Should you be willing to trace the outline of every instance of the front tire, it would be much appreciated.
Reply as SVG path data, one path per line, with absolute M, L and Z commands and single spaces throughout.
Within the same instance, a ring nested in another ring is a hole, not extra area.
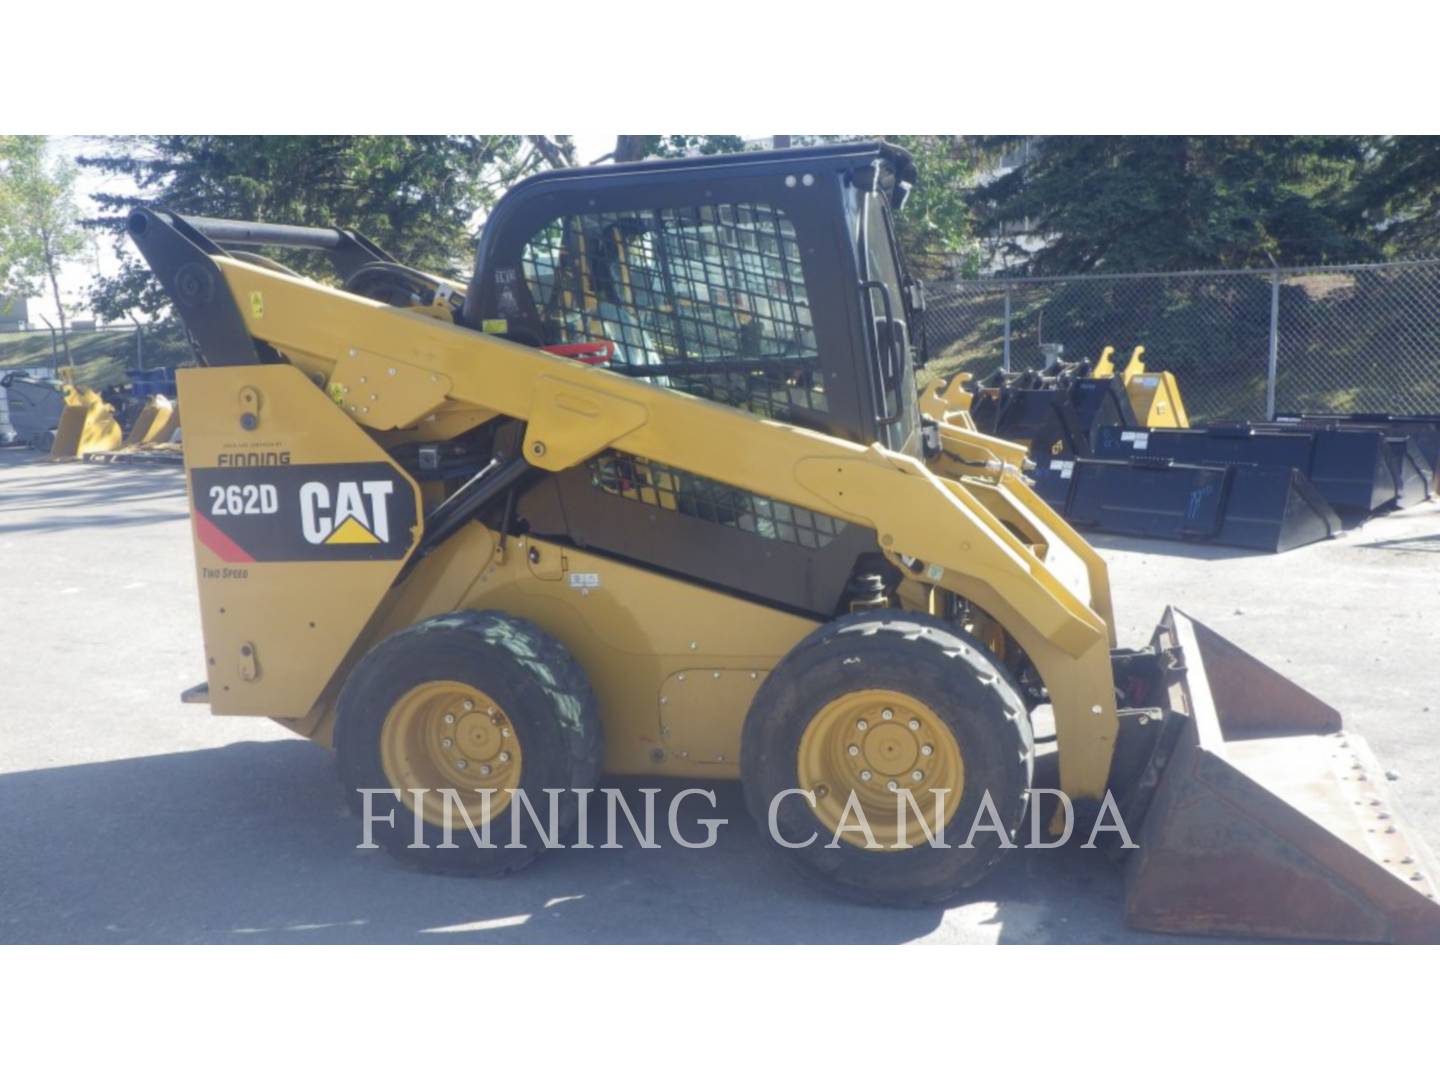
M 509 873 L 533 861 L 549 842 L 561 842 L 575 822 L 577 806 L 572 789 L 594 787 L 601 756 L 599 706 L 584 672 L 564 645 L 530 622 L 495 611 L 459 611 L 429 619 L 385 639 L 360 660 L 344 685 L 338 704 L 335 743 L 338 771 L 352 809 L 364 813 L 364 789 L 400 790 L 401 797 L 373 794 L 372 837 L 393 854 L 432 871 L 494 876 Z M 477 830 L 488 823 L 490 848 L 477 845 L 452 801 L 450 847 L 444 847 L 444 789 L 452 789 Z M 562 789 L 555 818 L 550 819 L 548 789 Z M 522 797 L 534 808 L 544 827 L 543 833 L 519 804 Z M 432 792 L 419 800 L 418 845 L 415 788 Z M 394 824 L 384 819 L 393 807 Z
M 743 730 L 741 771 L 747 806 L 758 824 L 806 877 L 857 903 L 924 907 L 942 902 L 982 878 L 1013 840 L 1025 815 L 1033 771 L 1033 732 L 1023 696 L 1009 674 L 977 639 L 938 618 L 883 610 L 847 616 L 819 628 L 792 650 L 770 674 L 751 705 Z M 896 803 L 907 790 L 944 848 L 932 846 L 907 802 L 904 833 Z M 974 823 L 993 823 L 983 801 L 987 792 L 1002 834 L 982 826 L 966 848 Z M 836 831 L 839 824 L 858 826 L 857 805 L 875 839 L 857 827 Z M 935 826 L 942 809 L 943 834 Z

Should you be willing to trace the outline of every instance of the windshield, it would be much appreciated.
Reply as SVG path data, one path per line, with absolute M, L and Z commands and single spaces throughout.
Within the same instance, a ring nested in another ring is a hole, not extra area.
M 786 420 L 798 409 L 828 412 L 808 291 L 794 227 L 783 211 L 761 203 L 742 203 L 576 214 L 552 220 L 528 240 L 520 269 L 541 321 L 541 336 L 547 345 L 605 338 L 617 344 L 616 364 L 631 367 L 660 366 L 662 384 Z
M 911 362 L 910 333 L 902 274 L 885 196 L 877 192 L 862 193 L 856 241 L 867 286 L 864 290 L 867 314 L 872 327 L 878 419 L 886 423 L 891 448 L 903 447 L 916 425 L 916 413 L 914 375 Z

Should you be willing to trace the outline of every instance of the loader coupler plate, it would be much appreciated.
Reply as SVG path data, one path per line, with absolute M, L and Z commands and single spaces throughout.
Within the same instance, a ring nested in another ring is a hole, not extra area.
M 1423 842 L 1398 819 L 1381 770 L 1362 738 L 1340 729 L 1339 714 L 1209 629 L 1172 608 L 1156 631 L 1156 644 L 1184 656 L 1170 689 L 1171 700 L 1184 712 L 1163 757 L 1160 780 L 1127 863 L 1127 922 L 1136 928 L 1156 931 L 1320 941 L 1391 942 L 1440 942 L 1436 863 Z

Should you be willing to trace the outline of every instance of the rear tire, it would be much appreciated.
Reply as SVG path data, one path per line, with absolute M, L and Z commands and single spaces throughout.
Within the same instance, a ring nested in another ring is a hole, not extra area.
M 509 789 L 523 794 L 546 827 L 546 834 L 562 841 L 576 821 L 577 803 L 570 789 L 593 787 L 600 767 L 601 731 L 598 703 L 582 668 L 564 645 L 528 621 L 498 612 L 460 611 L 432 618 L 385 639 L 360 660 L 344 685 L 338 704 L 335 740 L 338 770 L 350 806 L 358 814 L 364 812 L 363 789 L 429 788 L 419 832 L 424 846 L 416 846 L 415 797 L 374 794 L 371 837 L 392 853 L 429 871 L 490 876 L 507 874 L 533 861 L 545 848 L 545 839 Z M 485 817 L 476 789 L 491 788 L 490 847 L 478 847 L 453 804 L 451 847 L 444 849 L 443 798 L 433 793 L 448 786 L 458 792 L 477 830 Z M 562 789 L 556 821 L 549 820 L 547 789 Z M 384 820 L 393 808 L 394 824 Z M 515 838 L 523 846 L 506 847 Z
M 1033 732 L 1023 695 L 1003 666 L 973 636 L 936 618 L 895 610 L 849 615 L 821 627 L 795 647 L 770 674 L 751 705 L 742 734 L 741 771 L 747 806 L 759 826 L 807 878 L 854 902 L 900 906 L 929 906 L 945 901 L 986 874 L 1006 848 L 993 828 L 975 832 L 972 847 L 964 847 L 974 823 L 991 824 L 982 800 L 987 790 L 1006 839 L 1012 843 L 1026 812 L 1033 769 Z M 959 792 L 945 801 L 944 848 L 932 847 L 915 826 L 913 811 L 907 811 L 907 834 L 900 835 L 895 817 L 893 782 L 914 791 L 916 803 L 934 832 L 936 796 L 930 785 Z M 867 812 L 881 849 L 866 849 L 863 834 L 850 831 L 835 839 L 835 807 L 853 791 L 860 806 L 885 806 L 880 821 Z M 793 788 L 817 796 L 788 795 L 777 803 L 774 833 L 770 828 L 771 802 Z

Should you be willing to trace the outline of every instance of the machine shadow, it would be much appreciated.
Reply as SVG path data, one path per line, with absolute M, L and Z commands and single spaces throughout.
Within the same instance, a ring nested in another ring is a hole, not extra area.
M 1031 942 L 1135 940 L 1121 925 L 1119 873 L 1097 851 L 1015 851 L 956 908 L 902 910 L 861 907 L 828 898 L 798 878 L 751 824 L 735 783 L 716 784 L 717 807 L 695 796 L 681 802 L 680 834 L 697 843 L 707 834 L 699 818 L 724 818 L 714 848 L 687 850 L 668 840 L 663 809 L 684 784 L 617 780 L 638 817 L 642 786 L 659 787 L 658 850 L 641 849 L 620 818 L 621 850 L 555 850 L 513 877 L 495 880 L 433 876 L 415 871 L 380 851 L 358 849 L 361 821 L 345 812 L 329 752 L 299 739 L 281 740 L 0 775 L 0 942 L 651 943 L 885 943 L 909 941 L 944 928 L 953 939 Z M 604 817 L 592 817 L 592 843 L 604 835 Z
M 10 475 L 0 467 L 0 533 L 46 533 L 75 528 L 145 525 L 186 518 L 183 474 L 180 470 L 109 464 L 47 463 L 42 456 L 25 450 L 0 455 L 0 463 L 7 463 L 18 457 L 26 463 L 44 465 L 44 469 Z

